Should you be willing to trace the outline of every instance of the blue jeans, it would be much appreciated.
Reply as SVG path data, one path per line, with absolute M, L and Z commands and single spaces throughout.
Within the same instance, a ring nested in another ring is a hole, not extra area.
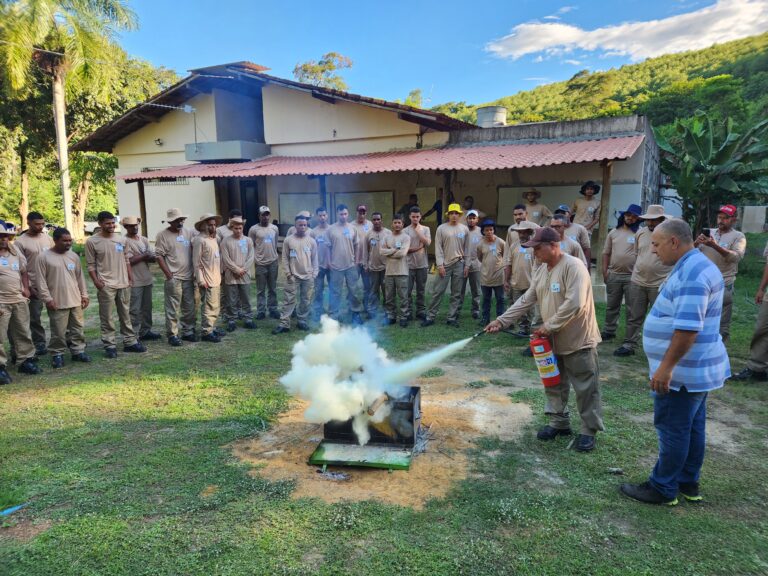
M 670 390 L 668 394 L 655 396 L 654 405 L 654 422 L 659 438 L 659 454 L 658 459 L 649 479 L 652 486 L 666 498 L 673 498 L 677 496 L 679 484 L 698 482 L 705 451 L 705 429 L 707 392 L 689 392 L 684 387 L 678 392 Z
M 504 303 L 504 289 L 503 285 L 495 286 L 489 286 L 481 285 L 482 297 L 482 320 L 486 323 L 490 322 L 491 298 L 495 296 L 496 306 L 496 317 L 500 316 L 505 312 Z

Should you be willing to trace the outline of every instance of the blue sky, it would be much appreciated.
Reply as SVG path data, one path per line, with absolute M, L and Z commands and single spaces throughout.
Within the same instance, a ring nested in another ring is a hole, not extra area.
M 601 70 L 643 60 L 659 54 L 699 48 L 768 30 L 768 0 L 632 0 L 612 1 L 488 0 L 398 1 L 380 2 L 339 0 L 331 3 L 304 1 L 187 0 L 183 3 L 164 0 L 128 0 L 140 19 L 140 30 L 122 35 L 121 43 L 129 53 L 185 74 L 188 69 L 245 59 L 269 67 L 273 75 L 292 79 L 293 66 L 335 50 L 353 59 L 354 67 L 343 74 L 352 92 L 388 99 L 404 99 L 410 90 L 420 87 L 426 100 L 425 107 L 453 100 L 482 103 L 545 83 L 568 79 L 581 69 Z

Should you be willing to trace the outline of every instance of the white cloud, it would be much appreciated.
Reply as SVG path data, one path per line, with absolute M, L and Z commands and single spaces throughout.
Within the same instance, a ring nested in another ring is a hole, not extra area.
M 558 22 L 529 22 L 515 26 L 509 35 L 488 43 L 485 50 L 501 58 L 518 59 L 524 55 L 542 53 L 548 56 L 568 54 L 576 49 L 613 55 L 628 56 L 630 60 L 637 61 L 664 54 L 704 48 L 712 45 L 768 31 L 768 0 L 718 0 L 715 4 L 695 11 L 666 18 L 642 22 L 630 22 L 589 30 Z M 571 7 L 563 7 L 558 12 L 568 8 L 564 13 L 570 11 Z
M 578 66 L 582 64 L 582 61 L 573 59 L 567 59 L 562 62 L 565 64 L 570 64 L 568 65 Z
M 565 14 L 572 11 L 577 8 L 574 6 L 564 6 L 557 10 L 555 14 L 549 15 L 543 17 L 544 20 L 561 20 L 560 15 Z

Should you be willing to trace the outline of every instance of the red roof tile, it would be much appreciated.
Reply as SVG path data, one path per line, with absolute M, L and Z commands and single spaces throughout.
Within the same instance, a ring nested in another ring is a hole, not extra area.
M 281 156 L 269 156 L 248 162 L 217 164 L 190 164 L 149 172 L 119 176 L 122 180 L 131 181 L 165 178 L 209 178 L 297 175 L 334 175 L 425 170 L 489 170 L 521 168 L 611 160 L 626 160 L 635 153 L 643 141 L 644 135 L 634 135 L 592 140 L 538 143 L 521 143 L 502 145 L 435 148 L 341 156 L 311 156 L 303 157 Z

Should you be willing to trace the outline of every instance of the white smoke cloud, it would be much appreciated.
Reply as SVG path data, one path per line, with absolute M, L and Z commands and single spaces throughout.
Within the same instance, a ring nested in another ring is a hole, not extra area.
M 402 363 L 393 362 L 383 350 L 379 348 L 365 329 L 344 327 L 329 317 L 323 315 L 321 333 L 311 334 L 294 345 L 291 371 L 279 379 L 289 392 L 309 402 L 304 415 L 308 422 L 321 424 L 332 420 L 343 421 L 353 418 L 353 428 L 361 445 L 367 444 L 369 437 L 368 422 L 381 422 L 389 416 L 391 406 L 386 404 L 369 417 L 366 409 L 384 393 L 395 399 L 407 390 L 402 388 L 424 372 L 465 346 L 472 338 L 460 341 Z
M 558 22 L 529 22 L 515 26 L 509 35 L 487 44 L 485 50 L 501 58 L 518 59 L 525 55 L 542 53 L 547 56 L 558 56 L 571 53 L 576 50 L 598 53 L 603 56 L 612 55 L 628 56 L 631 61 L 638 61 L 658 55 L 698 49 L 768 31 L 768 0 L 719 0 L 715 4 L 698 10 L 661 19 L 639 22 L 631 22 L 589 30 Z

